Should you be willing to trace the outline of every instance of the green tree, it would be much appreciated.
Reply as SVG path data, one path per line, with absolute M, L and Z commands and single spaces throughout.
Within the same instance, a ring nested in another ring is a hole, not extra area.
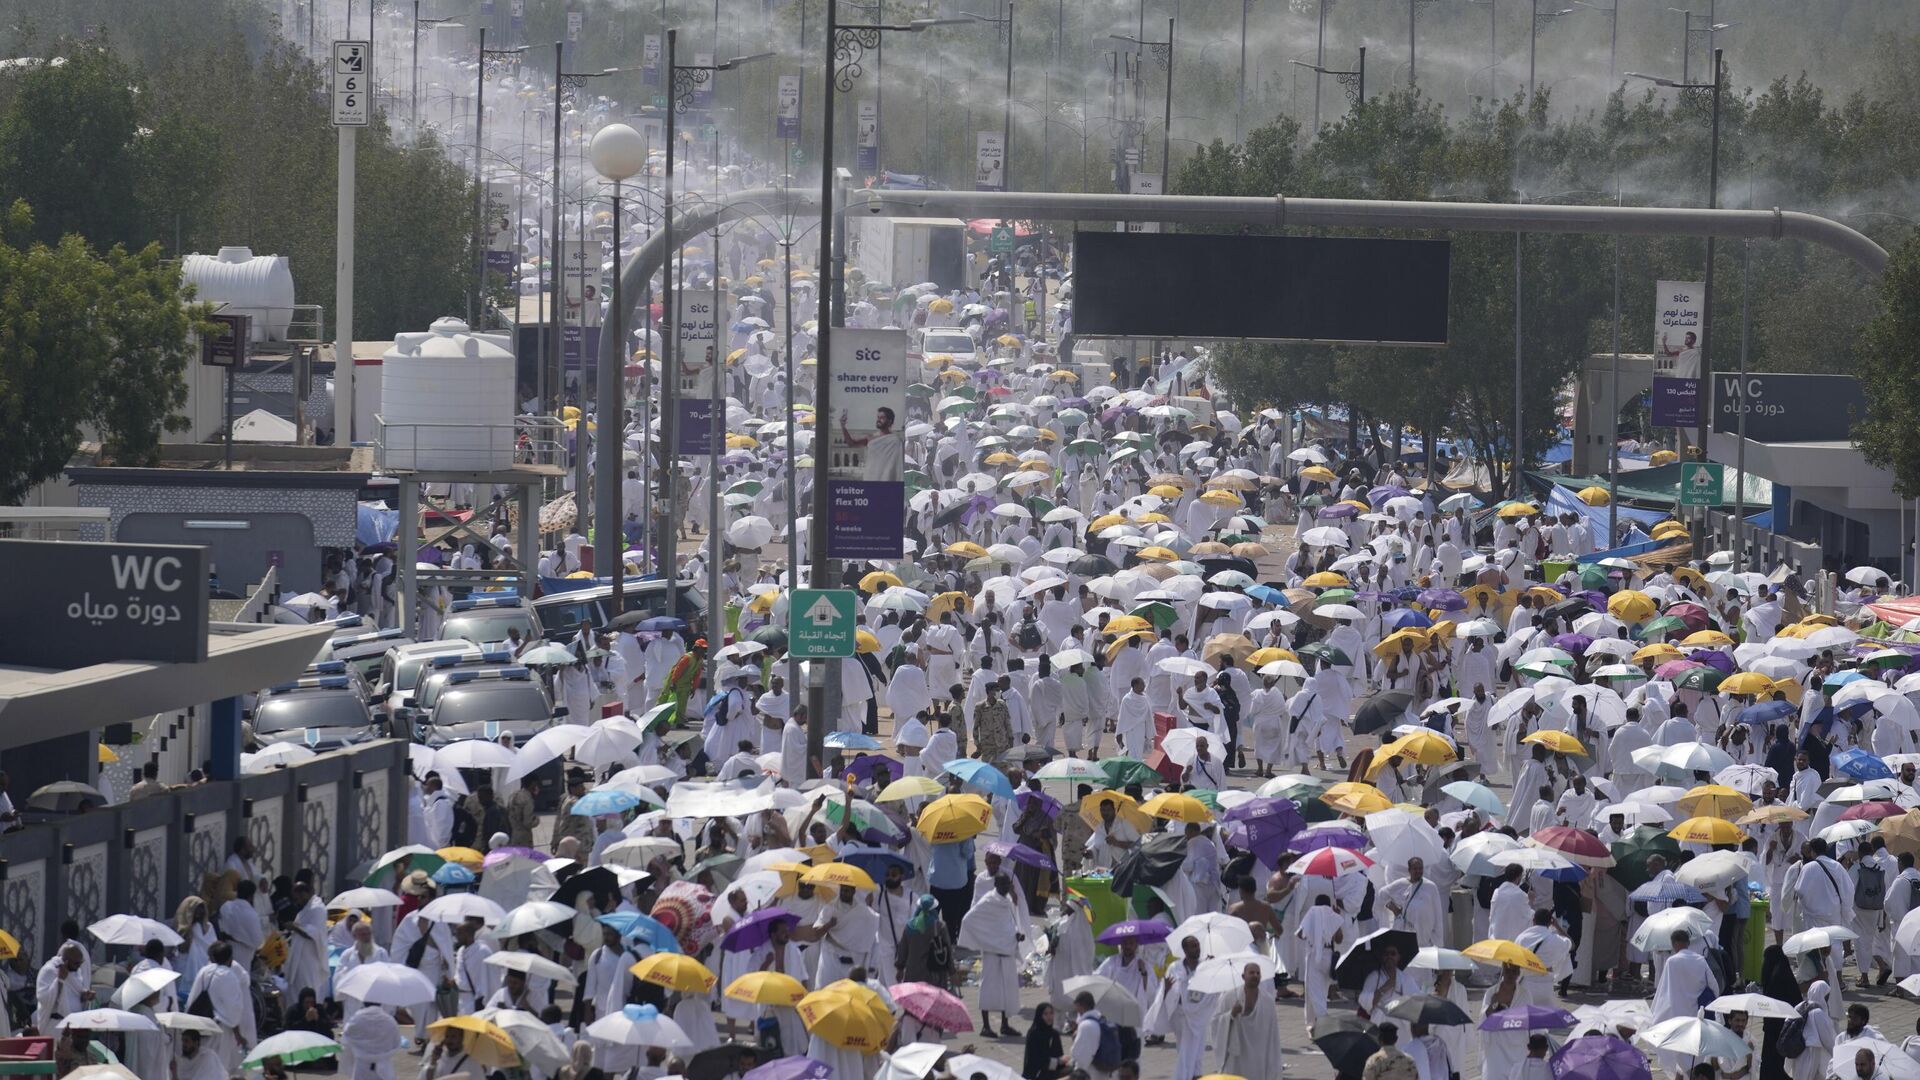
M 1880 310 L 1867 324 L 1860 337 L 1859 350 L 1863 361 L 1859 373 L 1867 405 L 1867 415 L 1855 427 L 1852 435 L 1869 463 L 1893 471 L 1896 492 L 1908 499 L 1920 493 L 1920 429 L 1920 239 L 1911 240 L 1894 251 L 1879 289 Z

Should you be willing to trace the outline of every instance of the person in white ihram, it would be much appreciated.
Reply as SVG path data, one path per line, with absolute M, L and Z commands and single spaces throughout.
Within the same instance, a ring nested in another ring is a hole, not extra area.
M 848 413 L 841 410 L 840 421 L 842 442 L 851 447 L 862 447 L 866 450 L 864 480 L 899 481 L 904 480 L 905 460 L 905 448 L 901 435 L 893 430 L 896 419 L 893 409 L 881 406 L 875 411 L 874 432 L 863 438 L 853 436 L 848 429 Z

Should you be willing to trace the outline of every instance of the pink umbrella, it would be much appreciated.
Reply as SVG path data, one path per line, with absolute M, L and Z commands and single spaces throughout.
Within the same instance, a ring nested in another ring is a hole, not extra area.
M 952 993 L 924 982 L 906 982 L 890 986 L 890 992 L 896 1004 L 909 1014 L 926 1024 L 948 1032 L 964 1032 L 974 1030 L 973 1022 L 963 1001 Z
M 1906 809 L 1891 801 L 1875 801 L 1862 803 L 1849 807 L 1840 814 L 1838 821 L 1860 820 L 1875 820 L 1906 814 Z
M 1670 680 L 1689 669 L 1704 666 L 1694 661 L 1682 659 L 1674 659 L 1660 665 L 1655 669 L 1655 678 Z
M 1331 879 L 1347 874 L 1361 871 L 1373 865 L 1373 861 L 1359 852 L 1339 847 L 1330 847 L 1320 849 L 1293 864 L 1290 870 L 1298 876 L 1317 876 Z
M 1593 833 L 1572 826 L 1551 826 L 1536 831 L 1526 840 L 1529 844 L 1558 852 L 1577 865 L 1600 868 L 1614 865 L 1615 859 L 1608 846 Z

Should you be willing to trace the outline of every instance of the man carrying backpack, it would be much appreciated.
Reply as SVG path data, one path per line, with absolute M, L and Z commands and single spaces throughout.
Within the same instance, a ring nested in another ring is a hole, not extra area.
M 1893 973 L 1889 922 L 1886 909 L 1887 892 L 1897 873 L 1894 860 L 1886 849 L 1884 839 L 1876 835 L 1867 841 L 1865 850 L 1853 866 L 1853 904 L 1856 915 L 1854 926 L 1860 936 L 1855 945 L 1856 963 L 1861 973 L 1858 986 L 1866 987 L 1872 966 L 1880 967 L 1878 982 L 1883 985 L 1889 981 Z
M 1078 1020 L 1069 1055 L 1073 1068 L 1096 1078 L 1111 1077 L 1122 1062 L 1119 1027 L 1101 1016 L 1092 993 L 1083 991 L 1073 999 Z

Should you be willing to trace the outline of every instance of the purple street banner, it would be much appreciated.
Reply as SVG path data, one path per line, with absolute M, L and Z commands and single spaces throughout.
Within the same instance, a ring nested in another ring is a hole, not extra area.
M 778 78 L 776 108 L 776 137 L 782 139 L 798 139 L 800 132 L 802 79 L 797 75 L 783 75 Z
M 1659 427 L 1694 428 L 1700 423 L 1700 379 L 1654 376 L 1652 380 L 1651 401 L 1652 425 Z
M 713 403 L 710 398 L 679 398 L 678 403 L 678 423 L 676 455 L 680 457 L 701 457 L 710 453 L 714 427 L 714 414 Z
M 904 551 L 905 500 L 903 435 L 908 379 L 907 334 L 902 329 L 835 329 L 830 341 L 831 379 L 829 391 L 830 415 L 818 419 L 826 428 L 825 482 L 829 484 L 828 557 L 853 559 L 900 558 Z
M 902 482 L 829 479 L 828 553 L 830 557 L 848 559 L 899 559 L 904 552 L 905 486 Z
M 870 173 L 878 170 L 878 111 L 876 102 L 864 101 L 859 103 L 857 113 L 857 169 Z
M 661 84 L 660 62 L 662 50 L 662 36 L 653 34 L 644 35 L 642 55 L 643 86 L 657 86 Z

